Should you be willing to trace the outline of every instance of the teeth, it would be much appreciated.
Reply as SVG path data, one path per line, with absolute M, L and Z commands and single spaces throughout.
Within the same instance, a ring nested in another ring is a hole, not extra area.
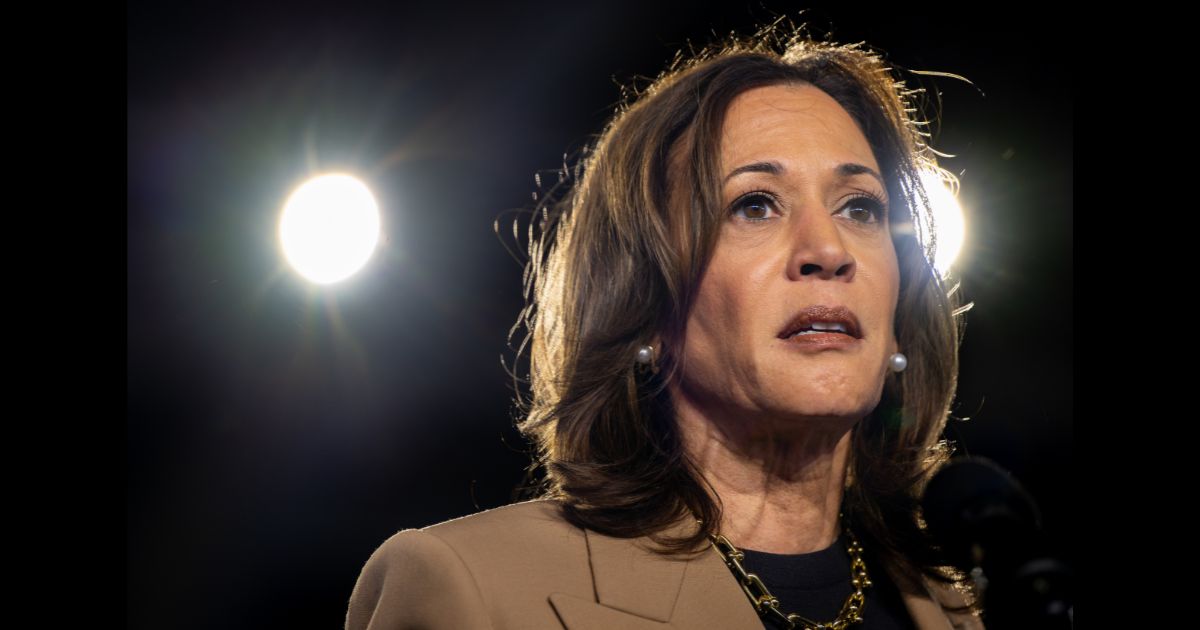
M 807 328 L 798 331 L 789 336 L 815 334 L 833 331 L 849 335 L 848 329 L 845 324 L 838 322 L 812 322 Z

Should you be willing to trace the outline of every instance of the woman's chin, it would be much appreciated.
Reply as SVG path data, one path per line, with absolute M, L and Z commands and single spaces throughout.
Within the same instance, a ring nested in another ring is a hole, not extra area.
M 869 391 L 861 389 L 851 390 L 833 390 L 818 388 L 806 388 L 802 387 L 783 392 L 768 406 L 775 411 L 772 415 L 801 422 L 830 422 L 850 425 L 869 414 L 878 402 L 878 394 L 876 390 Z

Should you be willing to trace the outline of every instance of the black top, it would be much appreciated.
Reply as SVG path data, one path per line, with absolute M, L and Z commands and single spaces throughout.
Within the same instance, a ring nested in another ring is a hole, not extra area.
M 855 590 L 851 584 L 851 560 L 842 535 L 828 549 L 806 554 L 776 554 L 744 549 L 743 567 L 749 572 L 757 574 L 769 590 L 780 602 L 780 609 L 784 614 L 797 613 L 816 622 L 826 623 L 835 620 L 846 599 Z M 853 627 L 857 630 L 916 630 L 898 591 L 883 569 L 868 558 L 865 559 L 868 576 L 873 585 L 864 591 L 863 624 Z M 785 627 L 764 617 L 764 627 L 768 630 Z

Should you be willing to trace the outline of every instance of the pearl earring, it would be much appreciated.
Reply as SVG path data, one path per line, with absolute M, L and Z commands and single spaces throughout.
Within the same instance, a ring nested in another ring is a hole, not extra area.
M 654 359 L 654 348 L 649 345 L 643 345 L 638 350 L 636 356 L 636 363 L 643 365 L 649 365 L 653 363 Z
M 890 356 L 889 364 L 892 371 L 898 373 L 903 371 L 906 369 L 908 361 L 906 356 L 901 353 L 896 353 Z

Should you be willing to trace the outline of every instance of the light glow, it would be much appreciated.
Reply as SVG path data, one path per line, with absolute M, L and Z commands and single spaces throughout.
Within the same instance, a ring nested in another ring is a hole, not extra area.
M 285 259 L 301 276 L 316 284 L 331 284 L 345 279 L 362 269 L 374 251 L 380 237 L 380 213 L 374 196 L 363 181 L 346 174 L 327 174 L 310 179 L 298 187 L 285 202 L 279 223 L 278 235 Z
M 945 277 L 960 253 L 965 237 L 965 223 L 962 210 L 957 198 L 957 181 L 945 175 L 941 171 L 921 170 L 921 180 L 931 205 L 936 233 L 936 246 L 933 265 L 941 277 Z M 923 242 L 929 242 L 926 228 L 922 226 L 920 237 Z

